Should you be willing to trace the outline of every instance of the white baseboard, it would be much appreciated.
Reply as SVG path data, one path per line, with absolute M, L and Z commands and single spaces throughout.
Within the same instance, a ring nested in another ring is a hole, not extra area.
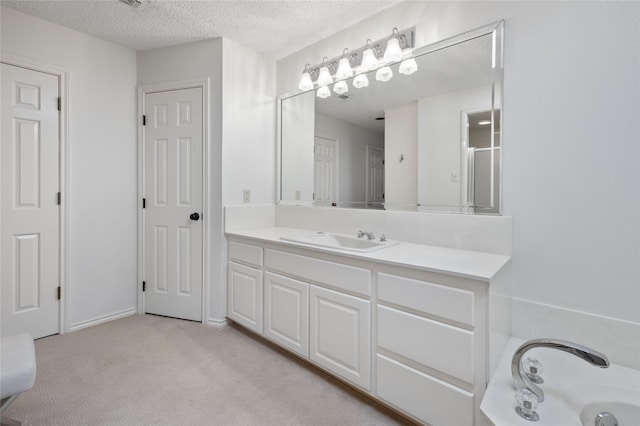
M 226 326 L 230 323 L 229 322 L 226 318 L 221 320 L 209 318 L 206 322 L 205 325 L 210 326 L 217 327 L 221 328 Z
M 512 321 L 511 332 L 514 337 L 528 340 L 535 338 L 551 338 L 567 340 L 586 346 L 605 354 L 610 362 L 634 369 L 640 370 L 640 323 L 623 320 L 521 299 L 512 298 Z
M 134 315 L 137 313 L 137 309 L 135 307 L 130 309 L 106 315 L 89 320 L 84 321 L 70 325 L 67 331 L 71 332 L 75 331 L 107 322 L 126 317 Z

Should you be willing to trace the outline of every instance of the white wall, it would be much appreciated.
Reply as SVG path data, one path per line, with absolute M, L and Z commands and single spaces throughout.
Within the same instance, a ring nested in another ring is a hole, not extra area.
M 78 328 L 116 316 L 135 312 L 137 287 L 136 262 L 136 117 L 135 112 L 136 52 L 3 7 L 1 11 L 1 51 L 3 55 L 15 55 L 37 62 L 65 69 L 68 73 L 68 168 L 69 192 L 65 195 L 69 203 L 68 279 L 67 286 L 68 296 L 69 328 Z
M 222 179 L 218 184 L 222 189 L 222 206 L 243 204 L 243 190 L 250 190 L 250 203 L 256 205 L 275 203 L 276 149 L 276 126 L 275 63 L 229 39 L 223 39 L 222 68 Z M 210 322 L 217 323 L 224 321 L 226 316 L 227 285 L 226 274 L 226 238 L 221 233 L 222 254 L 211 256 L 211 270 L 220 269 L 220 274 L 212 277 L 210 288 Z
M 640 3 L 636 2 L 404 2 L 278 62 L 277 89 L 280 94 L 295 89 L 303 63 L 317 63 L 322 57 L 336 55 L 345 47 L 359 47 L 366 38 L 377 39 L 389 33 L 393 27 L 403 28 L 416 25 L 416 45 L 423 45 L 502 19 L 505 23 L 503 142 L 503 214 L 513 216 L 513 296 L 530 304 L 543 304 L 563 310 L 574 310 L 636 323 L 640 322 L 640 173 L 639 159 L 640 115 L 640 47 Z M 552 329 L 569 339 L 574 335 L 567 324 L 557 323 Z M 514 309 L 514 319 L 525 324 L 534 317 Z M 534 326 L 526 332 L 537 333 Z
M 223 39 L 223 201 L 225 205 L 243 203 L 243 190 L 251 190 L 251 204 L 275 203 L 275 170 L 276 150 L 275 141 L 276 125 L 275 64 L 257 53 L 229 39 Z
M 402 106 L 385 110 L 385 204 L 393 209 L 397 206 L 415 206 L 418 201 L 418 189 L 416 179 L 418 171 L 418 127 L 419 123 L 418 114 L 418 102 L 413 102 Z M 399 161 L 402 155 L 403 160 Z
M 314 198 L 314 148 L 315 114 L 315 92 L 311 91 L 305 94 L 289 98 L 282 102 L 281 115 L 287 119 L 282 120 L 281 136 L 282 140 L 281 161 L 282 176 L 280 197 L 287 202 L 298 200 L 302 202 L 312 202 Z
M 331 139 L 338 140 L 338 167 L 339 201 L 366 202 L 366 146 L 369 145 L 384 148 L 384 135 L 369 129 L 363 128 L 327 115 L 316 113 L 315 120 L 315 135 Z
M 223 43 L 221 38 L 163 48 L 137 52 L 138 70 L 138 85 L 142 86 L 161 83 L 169 83 L 197 79 L 209 80 L 208 152 L 209 172 L 208 184 L 209 190 L 209 210 L 204 212 L 203 220 L 208 224 L 209 242 L 208 253 L 210 261 L 208 265 L 209 282 L 204 283 L 208 297 L 205 304 L 205 321 L 212 321 L 218 323 L 223 320 L 226 313 L 226 301 L 221 299 L 221 284 L 224 278 L 225 270 L 220 259 L 224 256 L 225 251 L 223 229 L 222 186 L 222 56 Z
M 466 179 L 466 175 L 461 168 L 462 160 L 462 152 L 460 143 L 462 131 L 462 119 L 461 112 L 491 110 L 491 86 L 462 90 L 425 98 L 419 100 L 418 141 L 418 197 L 420 205 L 433 210 L 440 208 L 446 211 L 456 211 L 450 207 L 463 204 L 461 189 L 462 182 Z M 452 173 L 457 175 L 457 182 L 452 179 Z

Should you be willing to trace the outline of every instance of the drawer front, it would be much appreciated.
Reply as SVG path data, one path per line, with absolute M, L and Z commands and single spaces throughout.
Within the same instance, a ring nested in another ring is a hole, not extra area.
M 429 424 L 436 425 L 474 425 L 474 395 L 471 393 L 439 380 L 382 355 L 377 354 L 377 396 L 391 404 Z
M 233 241 L 229 241 L 228 248 L 228 256 L 229 260 L 232 260 L 261 267 L 263 264 L 263 251 L 262 247 L 241 243 Z
M 469 325 L 474 326 L 474 292 L 408 278 L 384 273 L 378 273 L 378 300 L 389 302 L 425 313 Z
M 474 332 L 462 329 L 394 309 L 378 305 L 377 310 L 378 332 L 378 346 L 464 381 L 473 385 L 474 377 Z
M 371 296 L 371 272 L 367 269 L 317 259 L 276 250 L 267 249 L 265 252 L 265 267 L 300 277 L 309 280 L 328 285 L 347 291 L 367 296 Z

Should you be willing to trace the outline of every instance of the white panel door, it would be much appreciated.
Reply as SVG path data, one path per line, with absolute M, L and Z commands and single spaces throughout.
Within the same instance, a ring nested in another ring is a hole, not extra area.
M 1 73 L 1 182 L 0 197 L 2 206 L 0 214 L 1 296 L 2 301 L 1 328 L 2 336 L 28 331 L 35 339 L 59 332 L 58 300 L 59 272 L 59 217 L 60 211 L 57 194 L 59 190 L 59 128 L 57 102 L 59 93 L 57 76 L 2 64 Z
M 384 157 L 385 159 L 384 149 L 367 145 L 366 148 L 367 166 L 366 173 L 366 199 L 367 203 L 374 203 L 378 204 L 384 202 Z
M 316 136 L 314 139 L 314 200 L 316 204 L 323 205 L 331 205 L 331 203 L 337 201 L 337 181 L 338 177 L 337 168 L 337 141 Z
M 239 324 L 259 334 L 262 334 L 263 296 L 262 271 L 232 262 L 228 262 L 228 317 Z
M 202 88 L 193 88 L 145 94 L 145 106 L 146 124 L 144 128 L 144 194 L 145 199 L 144 218 L 144 250 L 145 312 L 198 321 L 202 321 L 203 241 L 203 125 Z
M 279 275 L 267 272 L 264 278 L 264 335 L 270 339 L 291 350 L 307 358 L 309 352 L 308 341 L 308 309 L 309 301 L 308 296 L 309 284 Z
M 367 390 L 371 390 L 371 356 L 370 333 L 371 327 L 370 302 L 359 298 L 311 285 L 309 293 L 310 297 L 310 359 L 347 380 Z

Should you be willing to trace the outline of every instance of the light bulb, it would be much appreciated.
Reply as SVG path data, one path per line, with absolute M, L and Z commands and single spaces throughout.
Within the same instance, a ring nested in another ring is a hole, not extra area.
M 333 83 L 333 79 L 331 75 L 327 66 L 321 66 L 317 82 L 319 86 L 325 86 L 329 85 Z
M 327 86 L 321 86 L 317 91 L 317 97 L 322 98 L 324 98 L 323 99 L 328 97 L 331 95 L 330 90 Z
M 393 77 L 393 73 L 390 67 L 386 66 L 381 68 L 376 72 L 376 80 L 384 82 L 388 81 Z
M 361 65 L 362 72 L 367 72 L 376 69 L 378 65 L 378 61 L 372 48 L 367 48 L 363 53 L 363 57 Z
M 298 86 L 300 90 L 307 91 L 313 89 L 313 84 L 312 80 L 310 76 L 310 73 L 305 71 L 302 75 Z
M 346 82 L 347 81 L 340 81 L 335 84 L 333 89 L 335 93 L 340 94 L 346 93 L 348 90 L 348 86 Z
M 349 59 L 345 57 L 340 59 L 338 68 L 336 74 L 336 79 L 345 79 L 349 78 L 353 76 L 353 71 L 349 62 Z
M 414 58 L 410 58 L 406 59 L 400 64 L 399 69 L 399 73 L 401 74 L 408 75 L 412 74 L 417 71 L 418 67 L 416 62 Z
M 398 39 L 396 37 L 392 37 L 392 38 L 388 40 L 387 45 L 383 57 L 384 60 L 387 64 L 401 61 L 402 55 L 402 51 L 400 47 Z
M 409 75 L 417 71 L 418 68 L 415 60 L 412 56 L 414 50 L 410 48 L 407 48 L 402 51 L 402 56 L 403 60 L 399 67 L 399 74 Z
M 360 74 L 355 77 L 353 81 L 353 86 L 356 88 L 361 88 L 366 87 L 370 84 L 369 83 L 367 76 L 364 74 Z

